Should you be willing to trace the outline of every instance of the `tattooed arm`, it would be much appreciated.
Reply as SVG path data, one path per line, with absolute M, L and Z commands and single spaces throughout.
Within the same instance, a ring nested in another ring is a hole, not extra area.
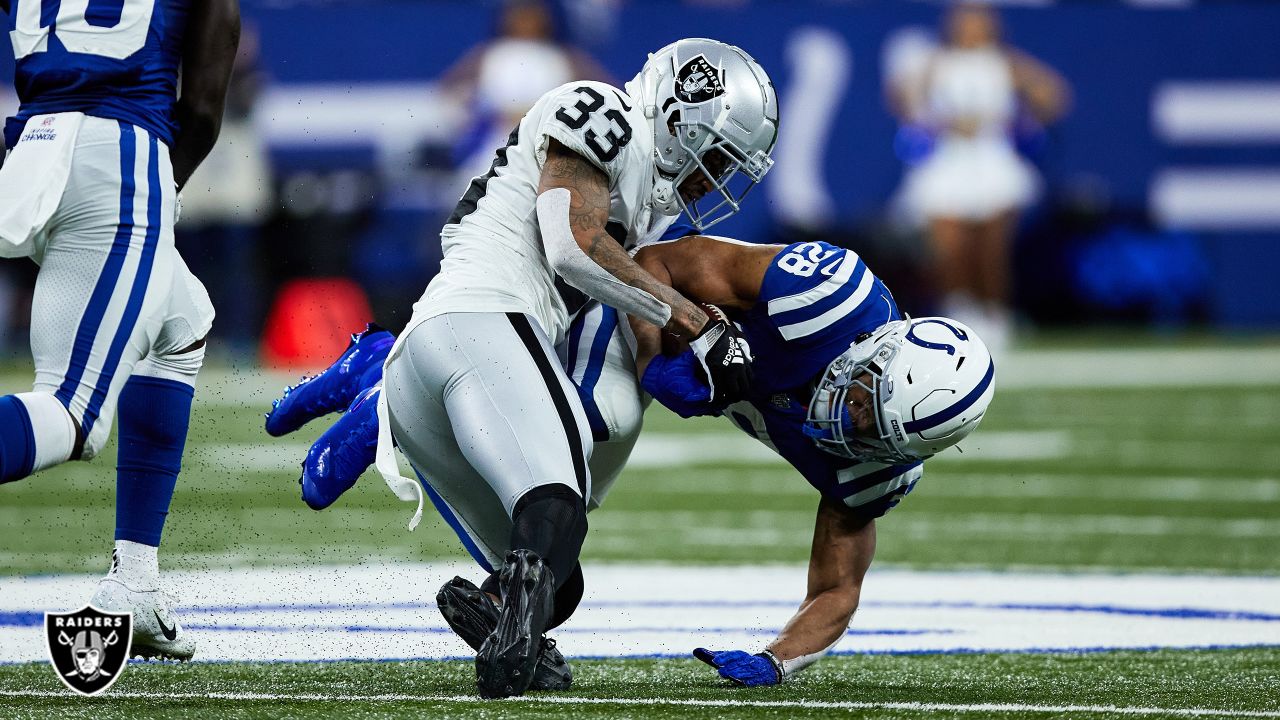
M 557 270 L 571 284 L 598 299 L 686 338 L 697 336 L 710 319 L 705 312 L 678 292 L 660 282 L 634 262 L 630 256 L 606 231 L 611 206 L 607 175 L 589 162 L 551 138 L 539 183 L 538 216 L 548 254 Z M 603 283 L 573 264 L 583 255 L 592 263 L 608 273 L 610 282 Z M 567 233 L 582 253 L 561 252 L 555 244 Z

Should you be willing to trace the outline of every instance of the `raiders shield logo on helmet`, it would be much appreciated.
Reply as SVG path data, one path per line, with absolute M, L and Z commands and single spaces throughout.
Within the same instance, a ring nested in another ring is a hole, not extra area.
M 685 63 L 678 72 L 675 79 L 675 93 L 683 102 L 693 104 L 706 102 L 720 96 L 725 93 L 721 71 L 712 66 L 703 55 L 699 54 Z
M 80 610 L 68 613 L 45 613 L 46 636 L 50 660 L 61 681 L 75 692 L 85 695 L 95 695 L 106 690 L 118 679 L 127 661 L 132 639 L 132 614 L 103 612 L 89 605 Z

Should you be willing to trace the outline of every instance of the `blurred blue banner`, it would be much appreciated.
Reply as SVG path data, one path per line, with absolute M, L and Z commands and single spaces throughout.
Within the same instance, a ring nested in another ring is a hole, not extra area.
M 1248 274 L 1250 268 L 1280 260 L 1280 3 L 1218 2 L 1171 8 L 1145 8 L 1119 3 L 1080 3 L 1000 8 L 1007 40 L 1062 73 L 1073 89 L 1073 107 L 1063 121 L 1026 147 L 1044 179 L 1044 200 L 1085 192 L 1127 212 L 1150 213 L 1157 227 L 1193 232 L 1203 239 L 1211 263 L 1213 319 L 1223 324 L 1280 324 L 1280 288 Z M 649 52 L 683 36 L 710 36 L 744 47 L 770 72 L 781 94 L 783 127 L 776 170 L 739 216 L 716 228 L 718 232 L 758 241 L 773 237 L 776 228 L 817 214 L 825 225 L 859 226 L 885 217 L 904 169 L 894 146 L 898 125 L 887 109 L 883 83 L 887 42 L 907 29 L 937 32 L 941 7 L 933 4 L 896 2 L 753 2 L 718 8 L 660 0 L 623 3 L 614 17 L 568 18 L 566 36 L 597 58 L 619 83 L 633 76 Z M 261 118 L 277 158 L 305 166 L 312 153 L 385 164 L 387 155 L 406 152 L 418 139 L 461 132 L 430 95 L 433 81 L 469 49 L 493 35 L 495 5 L 460 1 L 267 2 L 244 0 L 244 15 L 259 30 L 264 66 L 274 81 Z M 12 74 L 6 58 L 0 72 Z

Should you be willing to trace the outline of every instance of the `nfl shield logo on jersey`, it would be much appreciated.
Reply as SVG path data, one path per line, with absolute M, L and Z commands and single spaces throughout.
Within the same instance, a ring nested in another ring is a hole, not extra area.
M 59 677 L 66 686 L 81 695 L 95 695 L 106 690 L 118 679 L 129 655 L 132 637 L 132 614 L 103 612 L 91 606 L 87 606 L 77 611 L 68 613 L 45 613 L 46 636 L 50 660 Z

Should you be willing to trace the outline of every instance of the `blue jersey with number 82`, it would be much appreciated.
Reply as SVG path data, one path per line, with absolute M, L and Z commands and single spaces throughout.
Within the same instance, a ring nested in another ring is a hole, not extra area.
M 36 115 L 64 112 L 82 112 L 92 116 L 121 120 L 141 127 L 171 145 L 175 128 L 173 115 L 184 32 L 190 0 L 13 0 L 10 15 L 10 34 L 17 63 L 14 83 L 21 102 L 19 113 L 5 124 L 6 145 L 12 148 L 27 119 Z
M 822 242 L 789 244 L 776 256 L 765 274 L 758 301 L 740 320 L 755 357 L 753 386 L 760 392 L 769 393 L 793 390 L 811 381 L 836 357 L 845 351 L 859 336 L 901 316 L 890 292 L 854 252 Z
M 775 257 L 765 274 L 758 301 L 740 320 L 755 357 L 752 397 L 728 407 L 723 414 L 741 429 L 776 451 L 824 496 L 843 503 L 864 520 L 884 515 L 912 490 L 923 474 L 922 462 L 892 465 L 836 457 L 818 448 L 804 432 L 810 382 L 862 335 L 902 316 L 888 290 L 855 253 L 820 241 L 788 245 Z

